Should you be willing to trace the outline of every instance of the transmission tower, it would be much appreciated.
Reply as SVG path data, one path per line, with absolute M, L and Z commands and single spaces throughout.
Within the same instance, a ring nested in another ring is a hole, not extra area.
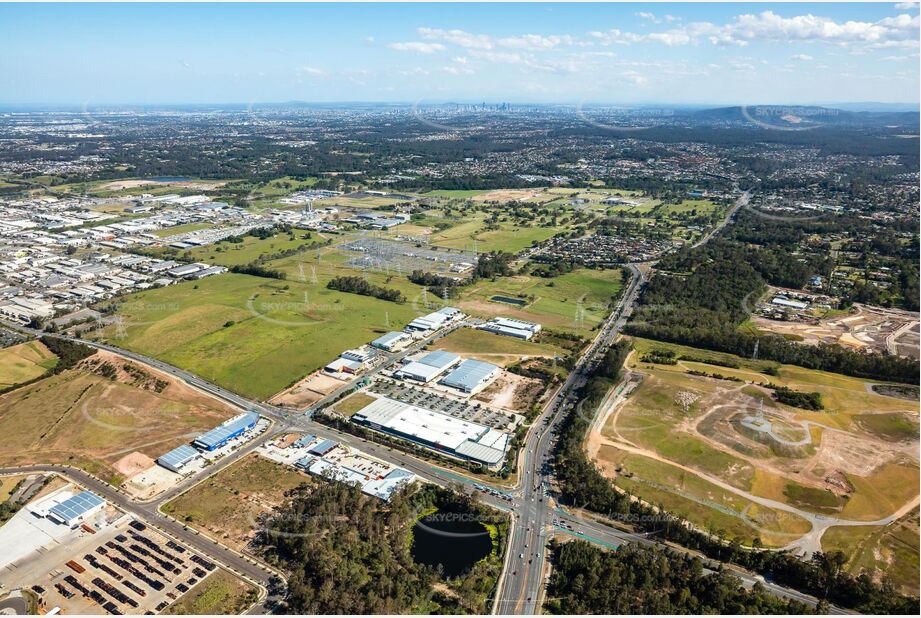
M 123 320 L 121 316 L 116 316 L 114 322 L 115 328 L 116 330 L 115 335 L 116 339 L 123 339 L 127 337 L 126 329 Z

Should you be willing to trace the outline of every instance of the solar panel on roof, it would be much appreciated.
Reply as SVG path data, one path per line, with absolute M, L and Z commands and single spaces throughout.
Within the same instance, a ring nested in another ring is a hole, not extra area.
M 88 491 L 84 491 L 73 496 L 51 508 L 49 513 L 64 521 L 70 521 L 105 503 L 102 498 Z

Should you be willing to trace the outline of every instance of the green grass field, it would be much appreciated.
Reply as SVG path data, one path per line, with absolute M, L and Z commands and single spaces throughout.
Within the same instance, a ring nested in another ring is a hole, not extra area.
M 22 383 L 40 376 L 57 364 L 57 357 L 51 352 L 39 341 L 29 341 L 0 350 L 0 389 Z
M 718 530 L 728 538 L 738 537 L 744 544 L 750 544 L 756 537 L 766 546 L 783 546 L 810 530 L 811 526 L 807 521 L 794 515 L 764 507 L 726 491 L 715 485 L 672 466 L 642 456 L 627 454 L 606 445 L 599 453 L 604 460 L 622 468 L 615 484 L 652 504 L 662 504 L 672 513 L 680 515 L 703 530 Z
M 470 198 L 490 192 L 487 190 L 434 190 L 423 194 L 427 197 L 431 196 L 435 197 L 454 198 Z
M 848 527 L 838 526 L 829 528 L 822 537 L 822 551 L 841 551 L 849 558 L 844 568 L 856 576 L 865 571 L 876 579 L 888 577 L 901 593 L 918 597 L 919 591 L 919 512 L 917 508 L 912 512 L 887 526 Z
M 243 236 L 243 242 L 237 243 L 224 241 L 188 250 L 192 261 L 203 261 L 225 266 L 243 265 L 254 261 L 264 256 L 269 256 L 287 250 L 300 248 L 314 243 L 320 240 L 314 232 L 298 229 L 293 229 L 291 234 L 285 233 L 280 233 L 266 239 L 262 239 L 252 236 Z
M 549 328 L 583 334 L 602 321 L 608 313 L 611 299 L 617 296 L 622 286 L 620 270 L 607 270 L 578 269 L 572 272 L 550 279 L 526 275 L 499 278 L 495 281 L 484 280 L 476 282 L 466 290 L 457 306 L 472 314 L 485 317 L 504 316 L 538 322 Z M 491 300 L 494 295 L 515 298 L 523 296 L 528 305 L 520 307 L 508 303 Z
M 502 366 L 507 365 L 524 357 L 545 357 L 566 356 L 566 351 L 554 345 L 523 340 L 471 328 L 461 328 L 434 343 L 431 348 L 453 352 L 465 357 L 474 358 Z
M 351 395 L 337 402 L 332 406 L 333 410 L 347 417 L 350 417 L 368 405 L 377 400 L 375 398 L 360 392 Z
M 325 285 L 270 279 L 230 273 L 204 279 L 126 296 L 119 312 L 124 324 L 124 338 L 112 328 L 101 331 L 101 337 L 123 347 L 162 359 L 247 396 L 266 399 L 335 358 L 342 350 L 366 343 L 385 331 L 400 328 L 418 314 L 410 303 L 400 304 L 326 289 Z

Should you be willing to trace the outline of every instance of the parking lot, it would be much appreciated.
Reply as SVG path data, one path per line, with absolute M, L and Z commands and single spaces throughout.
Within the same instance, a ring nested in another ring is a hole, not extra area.
M 58 606 L 66 614 L 142 614 L 162 611 L 217 569 L 217 565 L 134 519 L 127 518 L 100 538 L 84 537 L 78 546 L 73 546 L 66 556 L 61 555 L 49 572 L 33 578 L 32 590 L 39 594 L 48 610 Z
M 506 431 L 517 424 L 520 418 L 489 407 L 481 403 L 472 404 L 465 401 L 452 398 L 422 387 L 413 386 L 385 379 L 375 381 L 368 389 L 380 395 L 419 407 L 483 425 L 496 429 Z

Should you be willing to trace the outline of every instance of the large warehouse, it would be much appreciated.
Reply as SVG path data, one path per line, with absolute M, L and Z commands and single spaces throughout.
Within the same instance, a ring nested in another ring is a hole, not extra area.
M 157 463 L 163 467 L 174 472 L 179 473 L 185 466 L 201 456 L 197 450 L 186 444 L 184 444 L 162 455 L 157 459 Z
M 245 432 L 255 426 L 259 418 L 259 413 L 250 411 L 239 415 L 229 420 L 196 438 L 193 442 L 193 446 L 206 451 L 214 451 Z
M 480 327 L 483 330 L 496 334 L 514 337 L 522 339 L 529 340 L 540 332 L 541 328 L 540 324 L 515 319 L 500 317 L 496 317 Z
M 461 362 L 461 357 L 456 354 L 440 350 L 429 353 L 417 360 L 409 362 L 394 373 L 395 377 L 427 383 Z
M 441 384 L 460 390 L 466 393 L 474 393 L 489 383 L 500 371 L 499 367 L 490 363 L 471 359 L 466 359 L 440 381 Z
M 438 330 L 464 315 L 458 309 L 451 307 L 444 307 L 436 311 L 427 315 L 412 320 L 404 329 L 410 332 L 415 331 L 422 332 Z
M 496 468 L 503 462 L 509 445 L 509 434 L 482 425 L 387 398 L 381 397 L 352 416 L 352 421 L 423 445 L 459 458 L 481 463 L 491 468 Z

